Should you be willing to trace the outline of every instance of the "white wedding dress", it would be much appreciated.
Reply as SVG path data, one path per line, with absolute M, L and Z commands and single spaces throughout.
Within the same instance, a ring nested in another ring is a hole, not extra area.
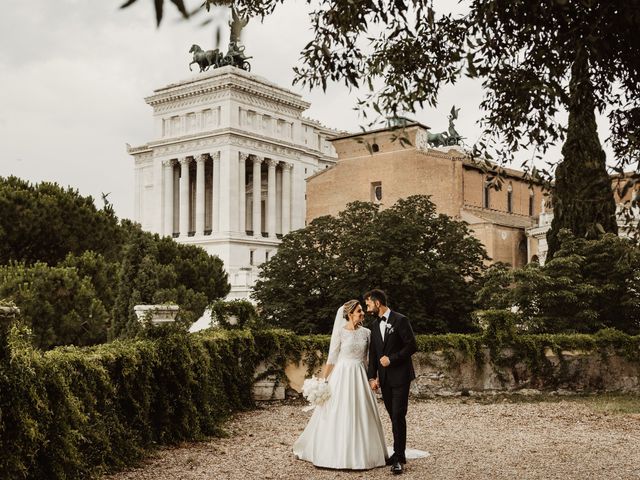
M 297 458 L 308 461 L 319 467 L 339 469 L 369 469 L 385 465 L 388 454 L 375 397 L 369 385 L 366 368 L 371 330 L 361 327 L 351 331 L 343 327 L 340 331 L 336 342 L 332 341 L 327 363 L 335 365 L 328 379 L 331 396 L 324 404 L 316 407 L 305 429 L 293 446 L 293 452 Z

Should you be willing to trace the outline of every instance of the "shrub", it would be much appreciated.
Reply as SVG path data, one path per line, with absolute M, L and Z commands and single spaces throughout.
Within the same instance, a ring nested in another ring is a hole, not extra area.
M 39 262 L 31 266 L 20 264 L 0 266 L 0 298 L 12 299 L 20 309 L 22 317 L 33 333 L 33 342 L 39 348 L 46 349 L 62 344 L 91 345 L 106 341 L 106 327 L 108 323 L 108 315 L 89 278 L 81 278 L 74 267 L 51 267 Z
M 499 265 L 488 270 L 477 297 L 478 305 L 485 308 L 505 308 L 511 305 L 517 306 L 519 311 L 519 322 L 524 329 L 532 333 L 594 333 L 604 328 L 614 328 L 632 335 L 640 333 L 640 249 L 629 240 L 608 233 L 593 241 L 576 237 L 564 229 L 560 235 L 561 246 L 553 258 L 543 266 L 530 264 L 518 270 L 508 271 Z

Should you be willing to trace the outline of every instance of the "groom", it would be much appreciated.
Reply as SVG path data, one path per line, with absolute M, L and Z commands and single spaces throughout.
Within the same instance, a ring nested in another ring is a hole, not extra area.
M 386 296 L 382 290 L 374 289 L 364 295 L 367 311 L 378 317 L 372 327 L 369 357 L 368 376 L 371 388 L 375 391 L 380 387 L 386 409 L 391 418 L 394 441 L 394 453 L 387 462 L 394 474 L 401 474 L 403 470 L 403 465 L 406 461 L 405 453 L 406 443 L 406 418 L 410 383 L 415 377 L 411 356 L 415 353 L 417 349 L 415 337 L 408 319 L 403 315 L 388 308 Z

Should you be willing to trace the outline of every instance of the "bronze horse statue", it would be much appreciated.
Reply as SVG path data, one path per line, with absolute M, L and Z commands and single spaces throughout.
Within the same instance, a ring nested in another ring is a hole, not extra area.
M 439 133 L 431 133 L 427 131 L 427 141 L 432 147 L 451 146 L 459 145 L 461 140 L 464 138 L 456 131 L 454 122 L 458 117 L 458 113 L 460 109 L 455 107 L 455 104 L 452 108 L 448 117 L 449 121 L 449 126 L 448 131 L 444 131 Z
M 219 50 L 219 49 L 203 51 L 199 45 L 194 44 L 189 51 L 189 53 L 193 53 L 193 59 L 189 66 L 191 72 L 191 65 L 195 63 L 199 65 L 200 72 L 206 71 L 209 67 L 213 66 L 215 68 L 219 66 L 224 56 Z

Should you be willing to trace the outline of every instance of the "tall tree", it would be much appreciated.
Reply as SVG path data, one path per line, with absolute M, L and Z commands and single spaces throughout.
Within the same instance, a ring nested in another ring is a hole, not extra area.
M 568 130 L 566 140 L 562 149 L 563 161 L 557 166 L 555 184 L 553 190 L 553 206 L 554 216 L 551 227 L 547 234 L 548 251 L 547 258 L 551 259 L 560 246 L 558 236 L 560 229 L 568 229 L 575 235 L 588 238 L 596 238 L 601 234 L 608 232 L 617 234 L 616 207 L 612 192 L 611 180 L 607 172 L 605 156 L 598 138 L 594 109 L 593 89 L 588 70 L 587 52 L 583 49 L 579 49 L 571 73 Z
M 66 189 L 54 183 L 43 182 L 35 185 L 16 177 L 0 178 L 0 264 L 5 264 L 12 260 L 34 263 L 39 261 L 54 265 L 61 261 L 70 253 L 78 255 L 87 250 L 97 251 L 110 261 L 116 260 L 124 240 L 123 230 L 119 227 L 117 218 L 108 204 L 101 211 L 95 207 L 92 197 L 81 196 L 78 191 L 70 188 Z
M 230 290 L 227 274 L 220 259 L 210 255 L 198 247 L 177 244 L 173 239 L 144 232 L 139 229 L 133 229 L 128 242 L 123 249 L 122 259 L 118 275 L 115 302 L 109 338 L 132 336 L 138 332 L 140 326 L 132 308 L 137 304 L 175 303 L 181 307 L 180 320 L 186 323 L 191 323 L 200 317 L 208 304 L 226 295 Z
M 373 287 L 383 288 L 389 296 L 390 306 L 408 315 L 417 333 L 473 330 L 471 318 L 475 288 L 474 280 L 481 274 L 486 253 L 481 243 L 471 236 L 466 224 L 436 213 L 435 206 L 426 196 L 411 196 L 382 211 L 372 203 L 353 202 L 336 217 L 325 216 L 314 220 L 305 228 L 286 235 L 276 255 L 263 266 L 254 294 L 261 312 L 269 322 L 302 333 L 330 333 L 336 308 L 350 298 L 357 298 Z

